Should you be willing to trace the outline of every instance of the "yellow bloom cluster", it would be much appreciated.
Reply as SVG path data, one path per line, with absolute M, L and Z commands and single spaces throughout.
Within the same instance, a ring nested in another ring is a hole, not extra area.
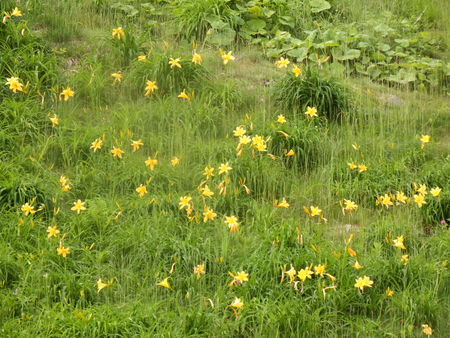
M 382 195 L 377 197 L 376 201 L 376 205 L 381 205 L 382 207 L 387 209 L 391 206 L 397 205 L 406 204 L 412 200 L 416 204 L 418 208 L 422 208 L 423 204 L 427 204 L 426 197 L 428 193 L 426 185 L 424 184 L 417 185 L 416 183 L 413 183 L 414 194 L 410 197 L 406 196 L 403 191 L 397 191 L 395 195 L 391 193 Z M 440 187 L 433 187 L 429 192 L 432 197 L 439 199 L 441 191 L 442 191 Z
M 326 264 L 319 264 L 313 267 L 313 264 L 311 264 L 302 269 L 298 270 L 295 269 L 291 263 L 289 271 L 287 270 L 286 265 L 280 267 L 282 273 L 281 278 L 281 284 L 285 281 L 289 284 L 291 284 L 295 290 L 300 290 L 303 294 L 303 284 L 309 279 L 310 281 L 313 277 L 321 279 L 326 277 L 331 281 L 332 285 L 325 287 L 321 282 L 322 288 L 322 292 L 325 299 L 326 297 L 326 291 L 330 289 L 336 289 L 337 286 L 333 284 L 336 282 L 336 278 L 330 274 L 326 272 Z M 300 289 L 298 288 L 300 283 Z

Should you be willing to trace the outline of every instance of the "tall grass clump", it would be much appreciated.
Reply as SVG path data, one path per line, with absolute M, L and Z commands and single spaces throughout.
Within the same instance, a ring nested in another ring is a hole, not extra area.
M 345 87 L 335 80 L 322 78 L 318 73 L 308 70 L 304 76 L 297 77 L 292 74 L 287 74 L 276 83 L 274 89 L 274 100 L 281 108 L 296 115 L 302 115 L 308 106 L 316 108 L 319 116 L 323 116 L 330 120 L 340 120 L 343 115 L 350 107 L 350 96 L 348 91 Z
M 50 41 L 54 43 L 60 43 L 65 41 L 78 39 L 81 37 L 82 27 L 80 20 L 80 12 L 79 8 L 85 5 L 56 0 L 43 1 L 33 0 L 30 5 L 31 14 L 40 24 L 40 26 L 47 41 Z M 69 17 L 77 19 L 74 20 L 68 20 Z
M 42 95 L 46 93 L 50 94 L 50 88 L 56 85 L 56 79 L 59 72 L 57 58 L 44 41 L 27 28 L 27 23 L 20 17 L 17 18 L 13 17 L 0 25 L 0 77 L 4 78 L 13 77 L 19 77 L 23 82 L 26 88 L 24 92 Z M 5 96 L 9 92 L 5 86 L 0 86 L 0 94 L 5 92 Z M 33 84 L 28 87 L 27 83 Z
M 329 159 L 329 151 L 330 147 L 328 142 L 327 133 L 327 129 L 323 126 L 316 124 L 312 121 L 307 121 L 303 119 L 298 119 L 294 121 L 289 121 L 278 128 L 274 129 L 271 135 L 271 152 L 275 155 L 283 159 L 287 167 L 296 167 L 307 172 L 322 164 L 325 164 Z M 293 156 L 288 155 L 289 151 L 293 151 Z
M 138 39 L 133 31 L 129 29 L 124 29 L 124 35 L 121 39 L 111 38 L 112 43 L 114 50 L 118 57 L 120 57 L 122 65 L 126 66 L 130 64 L 130 62 L 136 58 L 139 51 L 139 44 Z

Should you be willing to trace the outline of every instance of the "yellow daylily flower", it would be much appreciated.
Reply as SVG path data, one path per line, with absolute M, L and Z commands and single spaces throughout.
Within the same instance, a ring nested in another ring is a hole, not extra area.
M 140 186 L 136 188 L 136 191 L 140 197 L 142 197 L 146 194 L 148 193 L 146 186 L 145 187 L 142 183 Z
M 180 163 L 180 159 L 177 157 L 173 157 L 170 161 L 172 166 L 176 166 Z
M 361 265 L 360 265 L 358 261 L 355 261 L 354 265 L 352 266 L 353 268 L 358 270 L 364 267 Z
M 124 31 L 122 27 L 120 27 L 112 29 L 112 36 L 113 38 L 117 38 L 119 41 L 123 36 L 124 38 Z
M 404 243 L 404 237 L 402 236 L 398 236 L 397 238 L 393 240 L 393 246 L 400 249 L 405 250 L 406 250 L 406 246 L 405 248 L 403 241 Z
M 213 220 L 217 215 L 211 208 L 205 207 L 203 214 L 203 222 L 205 223 L 209 220 Z
M 112 150 L 111 151 L 112 155 L 113 153 L 113 157 L 116 157 L 120 159 L 124 158 L 122 156 L 124 152 L 124 151 L 117 147 L 113 146 Z
M 422 324 L 422 332 L 426 335 L 431 336 L 433 331 L 431 327 L 427 324 Z
M 190 100 L 190 96 L 189 98 L 188 93 L 187 95 L 184 88 L 183 90 L 178 96 L 178 98 L 181 98 L 186 100 Z
M 228 174 L 228 170 L 229 172 L 232 168 L 233 167 L 229 166 L 228 162 L 224 163 L 223 163 L 219 166 L 218 170 L 219 168 L 219 175 L 224 174 L 222 173 Z
M 72 89 L 68 87 L 62 91 L 59 96 L 60 101 L 62 96 L 63 98 L 64 96 L 64 101 L 68 101 L 70 97 L 73 97 L 75 93 L 75 92 L 71 90 Z
M 114 79 L 113 83 L 120 82 L 122 81 L 123 77 L 124 76 L 120 73 L 112 73 L 111 75 Z
M 209 189 L 208 185 L 205 185 L 205 186 L 202 191 L 201 194 L 201 195 L 206 197 L 210 197 L 214 195 L 214 192 Z
M 434 197 L 440 197 L 441 188 L 437 187 L 433 188 L 430 191 L 431 195 Z
M 241 271 L 239 272 L 234 273 L 228 272 L 228 273 L 233 279 L 228 285 L 229 287 L 242 285 L 243 283 L 248 281 L 248 273 L 244 272 L 246 271 Z
M 8 85 L 10 90 L 14 93 L 15 93 L 18 91 L 24 92 L 23 91 L 23 85 L 24 84 L 20 83 L 20 79 L 17 77 L 9 77 L 11 78 L 7 78 L 6 85 Z
M 287 59 L 288 58 L 280 57 L 281 58 L 274 63 L 277 67 L 278 68 L 287 68 L 287 67 L 290 63 L 291 62 Z
M 359 290 L 363 292 L 364 291 L 364 287 L 372 287 L 373 282 L 369 277 L 365 276 L 363 277 L 358 277 L 360 278 L 356 279 L 356 282 L 354 286 L 359 289 Z
M 285 198 L 281 198 L 283 199 L 277 204 L 276 203 L 276 207 L 283 208 L 289 208 L 290 204 L 287 202 Z
M 155 285 L 160 286 L 161 286 L 168 289 L 172 289 L 172 288 L 169 283 L 168 280 L 169 277 L 166 278 L 160 282 L 159 282 Z
M 426 203 L 424 195 L 420 194 L 416 194 L 412 197 L 414 198 L 414 202 L 417 204 L 418 208 L 420 208 L 424 205 L 422 204 L 427 204 L 427 201 Z
M 34 210 L 34 206 L 31 205 L 27 202 L 21 206 L 21 211 L 25 214 L 23 215 L 28 216 L 29 214 L 33 214 L 37 212 L 38 211 Z
M 52 124 L 52 127 L 57 127 L 55 126 L 59 125 L 59 119 L 57 115 L 55 114 L 54 113 L 53 117 L 49 117 L 50 120 Z
M 182 196 L 181 198 L 180 196 L 179 209 L 181 210 L 186 207 L 188 208 L 190 207 L 190 203 L 192 199 L 192 197 L 188 196 Z
M 57 254 L 63 256 L 65 259 L 70 253 L 70 248 L 67 248 L 62 245 L 62 243 L 60 243 L 60 245 L 57 249 Z
M 174 67 L 181 68 L 182 68 L 181 63 L 180 65 L 181 58 L 175 58 L 177 59 L 171 58 L 170 57 L 169 62 L 170 68 L 176 68 Z
M 201 265 L 194 266 L 194 274 L 196 275 L 197 279 L 200 279 L 202 275 L 204 275 L 206 273 L 205 270 L 205 264 L 199 264 Z
M 292 74 L 293 73 L 295 77 L 299 77 L 302 73 L 302 70 L 296 65 L 295 65 L 292 70 Z
M 192 55 L 193 55 L 192 58 L 192 63 L 196 64 L 200 64 L 202 63 L 202 59 L 201 55 L 198 54 L 194 51 Z
M 426 143 L 429 143 L 431 138 L 431 136 L 429 135 L 421 135 L 420 142 L 421 140 L 421 148 L 424 148 Z
M 317 113 L 317 109 L 314 107 L 309 107 L 308 105 L 307 110 L 304 114 L 306 115 L 308 119 L 313 119 L 311 118 L 316 117 L 318 116 Z
M 159 89 L 157 85 L 156 86 L 156 81 L 147 81 L 146 83 L 145 92 L 144 96 L 150 96 L 152 92 Z
M 221 55 L 223 62 L 224 65 L 227 65 L 229 61 L 233 61 L 235 60 L 235 56 L 232 55 L 232 51 L 230 51 L 227 53 L 224 52 L 220 50 Z
M 245 135 L 246 133 L 246 129 L 241 126 L 237 126 L 233 132 L 233 135 L 237 137 L 240 137 Z
M 282 124 L 286 123 L 286 117 L 285 119 L 284 115 L 281 114 L 277 116 L 277 118 L 276 122 Z
M 367 171 L 368 167 L 367 166 L 363 164 L 359 164 L 358 167 L 358 172 L 361 173 L 365 171 Z
M 80 214 L 81 211 L 86 210 L 85 203 L 86 202 L 82 202 L 79 198 L 76 202 L 73 202 L 74 206 L 70 209 L 73 211 L 77 212 L 77 214 Z
M 102 282 L 102 281 L 100 278 L 98 281 L 97 279 L 96 285 L 97 283 L 98 293 L 103 289 L 113 284 L 113 280 L 110 280 L 110 281 L 106 283 Z
M 58 230 L 56 225 L 52 226 L 49 226 L 46 231 L 47 231 L 48 235 L 46 236 L 49 238 L 55 237 L 55 239 L 60 232 L 60 230 Z
M 236 216 L 225 216 L 225 221 L 224 221 L 227 225 L 229 229 L 230 232 L 238 232 L 239 230 L 239 225 L 238 220 Z
M 130 140 L 132 141 L 131 145 L 133 148 L 133 152 L 137 151 L 140 147 L 141 146 L 145 145 L 144 144 L 141 139 L 137 140 Z
M 92 142 L 90 147 L 95 153 L 99 148 L 100 150 L 103 144 L 103 142 L 102 138 L 98 138 Z
M 386 296 L 388 297 L 392 297 L 394 295 L 394 291 L 392 290 L 388 287 L 386 291 L 385 292 Z
M 147 160 L 144 162 L 146 166 L 148 166 L 152 172 L 157 164 L 158 166 L 158 161 L 155 155 L 155 158 L 153 159 L 149 156 Z

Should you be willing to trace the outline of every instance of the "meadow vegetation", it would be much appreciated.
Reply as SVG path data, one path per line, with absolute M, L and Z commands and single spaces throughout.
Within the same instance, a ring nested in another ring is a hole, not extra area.
M 24 337 L 233 336 L 240 337 L 385 337 L 448 336 L 450 223 L 450 124 L 449 3 L 437 0 L 385 1 L 311 0 L 265 1 L 215 0 L 83 0 L 77 1 L 3 0 L 0 4 L 0 280 L 0 337 Z

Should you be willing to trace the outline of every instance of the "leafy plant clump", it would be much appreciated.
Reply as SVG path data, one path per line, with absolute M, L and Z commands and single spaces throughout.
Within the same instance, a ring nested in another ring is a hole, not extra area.
M 304 76 L 297 77 L 292 74 L 287 74 L 280 80 L 276 84 L 274 90 L 274 99 L 282 108 L 296 115 L 302 115 L 308 106 L 316 108 L 319 116 L 323 116 L 331 120 L 339 120 L 344 112 L 348 110 L 350 106 L 349 93 L 340 83 L 332 79 L 324 79 L 317 73 L 307 71 Z
M 169 93 L 178 93 L 183 90 L 191 91 L 197 86 L 209 78 L 209 73 L 202 65 L 191 62 L 192 56 L 181 56 L 174 54 L 170 57 L 164 53 L 154 52 L 151 57 L 144 62 L 136 61 L 131 70 L 130 83 L 138 85 L 138 88 L 143 88 L 147 80 L 155 81 L 159 89 L 158 92 L 162 94 Z M 169 65 L 170 60 L 178 60 L 180 67 Z

